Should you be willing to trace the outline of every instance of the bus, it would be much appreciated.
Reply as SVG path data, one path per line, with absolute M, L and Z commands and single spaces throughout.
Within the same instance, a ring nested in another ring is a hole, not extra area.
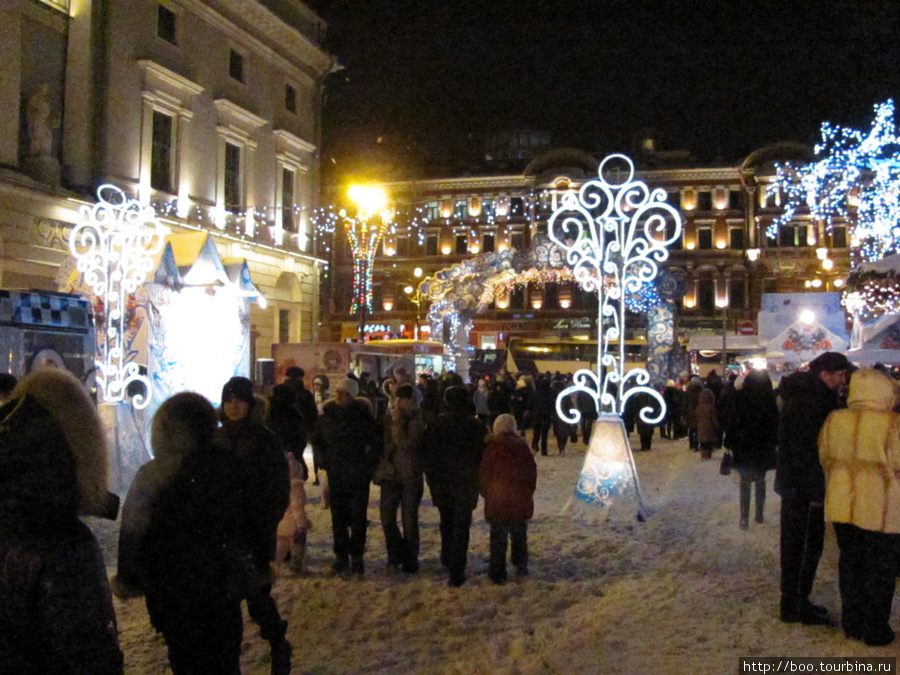
M 257 378 L 261 385 L 270 386 L 283 380 L 287 367 L 299 366 L 304 369 L 307 386 L 311 386 L 312 379 L 319 374 L 324 374 L 332 381 L 343 379 L 351 370 L 358 375 L 367 371 L 375 382 L 391 370 L 400 366 L 404 367 L 411 373 L 440 374 L 454 366 L 454 359 L 447 355 L 444 343 L 423 340 L 393 339 L 389 340 L 373 340 L 362 343 L 334 342 L 284 343 L 273 344 L 273 362 L 270 375 Z
M 597 352 L 598 344 L 596 340 L 583 340 L 568 338 L 510 338 L 506 352 L 506 367 L 510 373 L 528 373 L 535 374 L 549 372 L 573 373 L 580 369 L 597 370 Z M 625 371 L 638 367 L 647 368 L 647 340 L 627 340 L 625 346 Z M 618 343 L 611 344 L 614 355 L 618 353 Z

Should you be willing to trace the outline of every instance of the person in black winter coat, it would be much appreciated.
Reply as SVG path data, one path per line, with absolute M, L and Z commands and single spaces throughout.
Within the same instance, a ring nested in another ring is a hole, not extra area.
M 290 470 L 277 436 L 264 426 L 264 400 L 257 400 L 253 393 L 252 381 L 244 377 L 233 377 L 222 387 L 222 425 L 214 434 L 214 442 L 238 460 L 243 477 L 242 490 L 245 494 L 251 526 L 247 531 L 247 548 L 251 551 L 254 570 L 260 581 L 249 585 L 246 595 L 248 614 L 260 626 L 260 635 L 272 645 L 273 673 L 290 672 L 291 645 L 286 639 L 287 622 L 282 619 L 276 604 L 271 595 L 272 583 L 270 565 L 275 559 L 277 540 L 277 528 L 287 508 L 290 498 Z
M 308 468 L 303 457 L 307 442 L 306 422 L 297 408 L 297 402 L 294 392 L 284 383 L 273 388 L 269 403 L 266 425 L 279 439 L 283 451 L 291 453 L 297 460 L 302 472 L 302 478 L 305 482 L 309 478 Z
M 187 392 L 174 395 L 162 404 L 153 418 L 151 440 L 155 458 L 141 467 L 134 479 L 124 505 L 119 542 L 118 571 L 113 583 L 117 595 L 126 599 L 144 594 L 151 624 L 166 640 L 170 664 L 175 674 L 212 673 L 239 675 L 243 620 L 241 610 L 243 578 L 235 574 L 232 562 L 250 554 L 246 546 L 249 510 L 241 488 L 243 477 L 238 459 L 211 443 L 218 422 L 212 405 L 199 394 Z
M 539 452 L 546 457 L 549 431 L 553 423 L 555 403 L 550 388 L 551 383 L 548 377 L 540 376 L 535 384 L 535 390 L 531 400 L 531 418 L 533 426 L 532 445 L 532 452 Z
M 733 451 L 734 467 L 740 475 L 740 528 L 748 528 L 751 496 L 751 486 L 755 484 L 755 521 L 761 524 L 764 520 L 764 510 L 766 495 L 766 472 L 775 468 L 777 456 L 778 410 L 776 398 L 768 373 L 763 370 L 753 370 L 745 378 L 741 389 L 733 391 L 725 439 L 727 446 Z
M 76 377 L 61 369 L 45 368 L 23 378 L 14 389 L 11 400 L 0 409 L 0 673 L 22 675 L 62 674 L 119 675 L 123 672 L 123 657 L 118 640 L 116 622 L 104 561 L 96 539 L 78 515 L 101 515 L 115 519 L 116 503 L 107 499 L 107 456 L 102 427 L 86 391 Z
M 559 396 L 568 384 L 563 380 L 554 380 L 551 384 L 550 389 L 550 393 L 553 405 L 553 411 L 552 424 L 554 436 L 557 442 L 558 450 L 559 455 L 564 455 L 568 441 L 574 432 L 577 435 L 575 431 L 575 426 L 565 421 L 559 414 L 556 403 Z M 576 407 L 568 396 L 563 404 L 564 410 L 568 415 L 570 408 Z
M 843 354 L 826 352 L 809 363 L 809 371 L 798 372 L 782 379 L 779 389 L 782 399 L 775 490 L 782 497 L 780 550 L 781 574 L 781 620 L 785 622 L 799 622 L 812 625 L 830 623 L 826 608 L 812 604 L 809 599 L 819 560 L 823 551 L 825 526 L 824 521 L 825 478 L 818 454 L 818 434 L 829 413 L 839 407 L 838 391 L 844 384 L 849 363 Z
M 487 400 L 489 415 L 489 424 L 492 424 L 494 419 L 501 414 L 508 414 L 510 411 L 510 403 L 513 389 L 510 383 L 507 379 L 498 377 L 496 381 L 491 384 Z
M 347 378 L 335 384 L 335 399 L 325 404 L 312 438 L 313 449 L 321 458 L 321 466 L 327 472 L 335 559 L 331 567 L 335 573 L 342 574 L 348 571 L 357 575 L 364 574 L 364 556 L 366 541 L 367 513 L 371 480 L 380 455 L 381 444 L 376 435 L 376 427 L 372 409 L 364 399 L 357 399 L 358 385 L 354 380 Z
M 680 423 L 682 415 L 681 404 L 683 393 L 675 384 L 674 380 L 668 380 L 663 391 L 663 399 L 666 406 L 666 410 L 661 434 L 663 438 L 670 439 L 675 439 L 679 437 Z
M 449 569 L 449 585 L 458 587 L 464 583 L 472 515 L 479 498 L 479 471 L 487 429 L 484 423 L 475 417 L 468 390 L 460 385 L 446 388 L 444 396 L 447 412 L 441 414 L 428 426 L 422 448 L 425 473 L 432 499 L 440 514 L 441 563 Z
M 297 409 L 302 417 L 304 424 L 304 428 L 307 434 L 311 434 L 318 416 L 318 410 L 315 399 L 315 395 L 310 390 L 306 389 L 304 382 L 305 371 L 301 367 L 294 366 L 289 368 L 285 371 L 286 377 L 284 384 L 288 386 L 294 394 Z

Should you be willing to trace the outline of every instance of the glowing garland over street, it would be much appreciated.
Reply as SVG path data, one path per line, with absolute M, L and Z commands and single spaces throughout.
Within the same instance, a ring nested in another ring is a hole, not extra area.
M 634 180 L 635 169 L 631 159 L 623 155 L 610 155 L 601 162 L 597 179 L 584 183 L 577 193 L 565 193 L 560 207 L 552 215 L 548 224 L 548 237 L 565 251 L 567 261 L 573 268 L 573 274 L 584 290 L 597 292 L 599 304 L 598 372 L 582 369 L 573 374 L 573 385 L 563 391 L 557 400 L 557 412 L 566 422 L 577 423 L 581 416 L 577 408 L 563 409 L 563 403 L 572 393 L 585 392 L 593 398 L 598 412 L 622 413 L 627 398 L 639 393 L 646 393 L 656 401 L 656 415 L 648 404 L 638 413 L 647 423 L 658 423 L 665 415 L 665 404 L 660 394 L 649 385 L 650 375 L 644 368 L 625 369 L 625 298 L 630 293 L 636 293 L 652 282 L 659 272 L 658 264 L 668 258 L 668 245 L 680 237 L 682 226 L 681 214 L 666 201 L 666 191 L 660 188 L 651 191 L 645 183 Z M 611 352 L 612 342 L 618 342 L 618 353 Z M 627 170 L 620 173 L 616 169 L 624 163 Z
M 154 264 L 154 255 L 160 252 L 165 244 L 165 231 L 157 219 L 154 209 L 126 196 L 124 192 L 113 185 L 105 184 L 98 188 L 98 203 L 92 206 L 81 206 L 84 220 L 73 227 L 69 240 L 69 247 L 85 282 L 102 301 L 106 312 L 105 339 L 100 340 L 96 380 L 105 402 L 121 402 L 131 382 L 143 383 L 144 391 L 133 396 L 132 403 L 136 409 L 148 406 L 151 398 L 149 379 L 140 374 L 138 363 L 125 362 L 124 342 L 127 299 L 144 283 Z
M 814 222 L 824 222 L 828 231 L 838 219 L 848 222 L 851 227 L 851 244 L 865 261 L 875 261 L 898 251 L 900 232 L 900 143 L 895 122 L 893 99 L 875 106 L 875 120 L 867 133 L 826 123 L 821 127 L 822 139 L 815 149 L 820 161 L 799 167 L 790 164 L 778 167 L 778 175 L 772 187 L 782 189 L 787 198 L 783 215 L 771 224 L 768 231 L 769 236 L 777 236 L 779 226 L 790 222 L 801 207 L 806 207 Z

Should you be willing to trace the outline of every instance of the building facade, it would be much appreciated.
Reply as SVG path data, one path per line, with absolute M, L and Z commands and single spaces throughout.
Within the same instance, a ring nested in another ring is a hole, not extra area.
M 270 358 L 272 343 L 315 340 L 319 318 L 319 278 L 323 263 L 309 216 L 317 205 L 319 186 L 319 145 L 324 78 L 337 66 L 321 45 L 327 25 L 313 12 L 296 0 L 215 0 L 1 0 L 0 5 L 0 54 L 5 70 L 0 82 L 0 287 L 56 290 L 59 269 L 68 255 L 67 234 L 80 219 L 80 208 L 94 203 L 98 186 L 109 183 L 154 208 L 171 233 L 210 232 L 223 259 L 246 259 L 254 283 L 269 300 L 267 308 L 251 307 L 252 351 L 256 360 Z
M 663 267 L 681 286 L 676 307 L 676 330 L 683 343 L 692 334 L 753 334 L 763 293 L 839 290 L 851 267 L 847 229 L 839 224 L 829 231 L 802 214 L 771 233 L 771 227 L 781 214 L 782 195 L 772 188 L 776 162 L 809 160 L 809 150 L 793 143 L 763 148 L 736 166 L 696 168 L 660 167 L 651 150 L 636 153 L 637 179 L 666 192 L 667 202 L 681 211 L 684 230 Z M 548 219 L 560 203 L 561 195 L 597 177 L 599 159 L 577 150 L 552 150 L 535 158 L 523 173 L 385 183 L 394 212 L 392 225 L 375 260 L 373 285 L 374 313 L 368 317 L 368 335 L 401 334 L 411 338 L 418 321 L 420 335 L 427 329 L 425 308 L 417 307 L 409 286 L 418 286 L 417 267 L 425 277 L 479 254 L 512 248 L 522 250 L 546 232 Z M 498 295 L 488 309 L 475 317 L 469 348 L 503 347 L 510 337 L 596 337 L 597 301 L 574 283 L 537 280 L 519 282 L 511 292 Z M 344 237 L 336 232 L 329 315 L 332 339 L 355 336 L 357 318 L 346 314 L 351 300 L 350 257 Z M 641 316 L 631 316 L 629 325 L 636 338 L 647 327 Z

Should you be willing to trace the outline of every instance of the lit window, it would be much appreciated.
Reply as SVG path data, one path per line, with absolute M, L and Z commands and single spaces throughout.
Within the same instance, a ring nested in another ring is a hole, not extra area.
M 229 65 L 229 74 L 231 78 L 240 82 L 244 82 L 244 70 L 243 55 L 233 49 L 230 50 Z
M 468 253 L 467 238 L 465 235 L 457 235 L 456 240 L 455 253 L 459 255 L 464 255 Z
M 224 196 L 225 208 L 231 211 L 238 210 L 242 207 L 241 152 L 241 147 L 232 143 L 226 142 L 225 147 L 224 172 Z
M 292 113 L 296 113 L 296 90 L 289 84 L 285 84 L 285 109 Z
M 279 309 L 278 317 L 279 343 L 286 343 L 290 342 L 290 310 Z
M 281 202 L 282 226 L 285 231 L 292 232 L 296 232 L 296 225 L 294 217 L 294 198 L 297 172 L 287 167 L 282 167 L 282 181 Z
M 150 172 L 150 184 L 153 189 L 168 192 L 172 191 L 173 166 L 174 152 L 173 117 L 158 111 L 153 111 L 152 122 L 152 141 Z
M 162 39 L 172 44 L 177 44 L 176 40 L 177 36 L 176 30 L 177 22 L 176 23 L 177 16 L 173 11 L 163 5 L 158 5 L 157 12 L 157 36 Z
M 745 301 L 745 283 L 743 278 L 738 279 L 733 279 L 729 281 L 729 306 L 731 309 L 738 310 L 744 309 Z

